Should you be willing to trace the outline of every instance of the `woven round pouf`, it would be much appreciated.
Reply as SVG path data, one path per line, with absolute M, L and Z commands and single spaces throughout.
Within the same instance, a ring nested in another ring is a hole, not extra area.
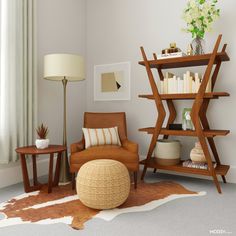
M 79 198 L 83 204 L 91 208 L 98 209 L 107 209 L 114 208 L 120 205 L 125 202 L 129 194 L 130 190 L 130 180 L 129 173 L 126 167 L 121 163 L 117 161 L 113 160 L 103 159 L 96 160 L 90 161 L 84 164 L 80 169 L 77 176 L 76 187 Z

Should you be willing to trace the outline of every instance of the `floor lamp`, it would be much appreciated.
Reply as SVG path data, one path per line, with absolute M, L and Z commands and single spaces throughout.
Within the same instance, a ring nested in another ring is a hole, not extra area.
M 44 79 L 56 81 L 62 81 L 63 86 L 64 98 L 64 103 L 63 126 L 63 145 L 67 147 L 66 112 L 66 86 L 68 81 L 77 81 L 84 80 L 85 78 L 84 65 L 84 61 L 82 57 L 78 55 L 68 54 L 49 54 L 44 57 Z M 71 176 L 69 170 L 68 154 L 66 149 L 62 157 L 60 172 L 60 183 L 66 183 L 71 180 Z

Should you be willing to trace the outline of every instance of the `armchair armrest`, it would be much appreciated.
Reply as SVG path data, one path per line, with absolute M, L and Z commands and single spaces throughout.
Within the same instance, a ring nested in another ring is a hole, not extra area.
M 85 144 L 84 140 L 82 140 L 76 143 L 71 144 L 70 148 L 71 152 L 71 154 L 78 152 L 79 152 L 85 149 Z
M 130 141 L 127 139 L 123 141 L 122 140 L 122 144 L 123 148 L 124 148 L 129 151 L 133 153 L 138 153 L 138 144 Z

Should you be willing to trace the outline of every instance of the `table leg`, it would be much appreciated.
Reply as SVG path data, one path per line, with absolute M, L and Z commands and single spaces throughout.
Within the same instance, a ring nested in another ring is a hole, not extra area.
M 36 155 L 32 155 L 33 170 L 33 180 L 34 186 L 38 185 L 37 174 L 37 170 L 36 159 Z
M 27 167 L 26 163 L 25 154 L 21 154 L 20 157 L 21 161 L 22 173 L 23 177 L 24 189 L 26 193 L 27 193 L 31 191 L 30 188 L 30 183 L 28 173 Z
M 55 173 L 54 179 L 53 186 L 58 186 L 60 174 L 60 170 L 61 160 L 62 153 L 61 152 L 57 154 L 57 159 Z
M 52 191 L 53 177 L 53 160 L 54 154 L 52 153 L 51 152 L 50 157 L 49 170 L 48 185 L 48 193 L 51 193 Z
M 27 167 L 25 156 L 25 154 L 20 154 L 21 163 L 23 179 L 24 187 L 24 189 L 26 193 L 38 190 L 41 188 L 41 183 L 40 185 L 37 181 L 37 171 L 35 171 L 36 169 L 36 158 L 35 161 L 33 156 L 33 168 L 34 182 L 34 186 L 31 186 L 30 184 L 28 172 Z M 36 175 L 36 179 L 35 177 Z

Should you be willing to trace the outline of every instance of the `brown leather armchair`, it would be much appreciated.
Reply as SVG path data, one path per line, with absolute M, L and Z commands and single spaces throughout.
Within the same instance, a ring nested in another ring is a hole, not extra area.
M 72 184 L 73 190 L 75 187 L 75 175 L 83 164 L 91 160 L 98 159 L 111 159 L 119 161 L 125 165 L 129 171 L 134 172 L 134 177 L 135 189 L 137 186 L 137 175 L 139 167 L 138 144 L 128 141 L 127 137 L 126 116 L 124 112 L 114 113 L 98 113 L 84 112 L 84 128 L 107 128 L 117 126 L 122 146 L 109 145 L 95 146 L 85 149 L 85 141 L 83 136 L 81 141 L 77 143 L 71 145 L 70 167 L 70 171 L 72 174 Z

